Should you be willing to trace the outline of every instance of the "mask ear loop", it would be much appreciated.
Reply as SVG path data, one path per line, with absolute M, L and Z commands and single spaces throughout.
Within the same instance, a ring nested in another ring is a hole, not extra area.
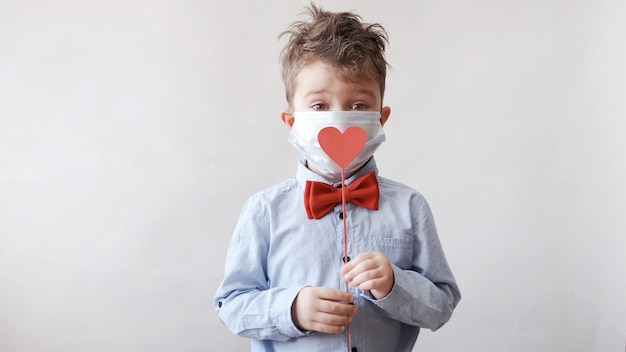
M 344 253 L 344 264 L 348 262 L 349 258 L 348 254 L 347 223 L 346 200 L 346 191 L 345 174 L 345 170 L 342 166 L 341 170 L 342 196 L 343 227 L 343 231 Z M 352 344 L 351 323 L 348 323 L 347 328 L 348 350 L 351 351 L 352 349 Z M 345 283 L 345 291 L 349 294 L 349 285 L 347 280 Z

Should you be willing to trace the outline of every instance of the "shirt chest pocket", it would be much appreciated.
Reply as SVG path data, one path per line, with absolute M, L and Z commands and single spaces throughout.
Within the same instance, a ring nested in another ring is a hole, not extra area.
M 378 251 L 384 253 L 390 261 L 393 264 L 402 269 L 411 269 L 413 258 L 413 239 L 409 237 L 402 238 L 374 236 L 370 238 L 370 247 L 368 251 Z

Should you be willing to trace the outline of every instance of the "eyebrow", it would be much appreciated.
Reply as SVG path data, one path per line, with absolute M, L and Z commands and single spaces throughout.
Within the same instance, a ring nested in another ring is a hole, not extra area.
M 304 96 L 306 98 L 310 96 L 320 94 L 326 93 L 329 92 L 325 89 L 320 89 L 312 91 L 306 93 Z
M 367 89 L 356 89 L 354 91 L 356 94 L 360 94 L 365 95 L 372 99 L 376 99 L 376 94 L 373 92 Z M 328 90 L 321 88 L 323 89 L 319 89 L 308 92 L 304 95 L 305 98 L 316 95 L 328 93 Z
M 376 94 L 371 91 L 367 89 L 360 89 L 355 91 L 357 92 L 355 93 L 359 94 L 363 94 L 368 96 L 373 99 L 376 99 Z

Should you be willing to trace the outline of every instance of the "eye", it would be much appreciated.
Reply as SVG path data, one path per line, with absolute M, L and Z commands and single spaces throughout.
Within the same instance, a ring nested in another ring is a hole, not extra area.
M 327 106 L 325 104 L 321 103 L 316 103 L 312 105 L 311 108 L 316 111 L 320 111 L 327 110 Z
M 352 110 L 367 110 L 368 108 L 366 104 L 360 103 L 356 103 L 352 105 Z

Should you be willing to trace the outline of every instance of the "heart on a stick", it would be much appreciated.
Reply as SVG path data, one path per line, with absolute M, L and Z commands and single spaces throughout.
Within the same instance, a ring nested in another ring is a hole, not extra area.
M 321 147 L 328 156 L 338 165 L 343 169 L 361 152 L 367 140 L 367 133 L 361 128 L 356 126 L 348 127 L 343 133 L 333 126 L 323 128 L 318 134 L 318 141 Z

